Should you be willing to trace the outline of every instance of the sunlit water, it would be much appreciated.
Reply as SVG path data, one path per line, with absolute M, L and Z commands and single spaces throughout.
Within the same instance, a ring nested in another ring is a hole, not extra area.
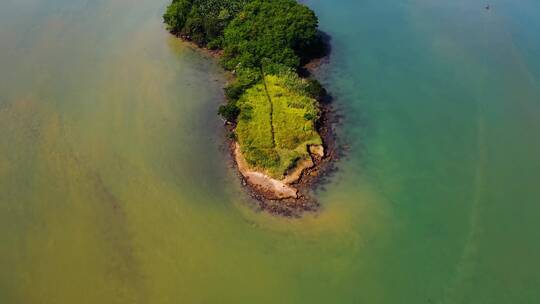
M 221 123 L 215 114 L 225 77 L 216 62 L 170 37 L 160 23 L 166 0 L 0 0 L 0 304 L 134 303 L 540 303 L 540 36 L 540 4 L 536 1 L 492 1 L 488 12 L 483 1 L 408 0 L 404 1 L 371 0 L 307 1 L 320 14 L 321 28 L 332 36 L 333 54 L 318 75 L 335 96 L 334 107 L 344 116 L 338 129 L 339 141 L 347 150 L 330 182 L 318 191 L 323 210 L 300 219 L 277 218 L 256 210 L 243 192 L 226 156 Z

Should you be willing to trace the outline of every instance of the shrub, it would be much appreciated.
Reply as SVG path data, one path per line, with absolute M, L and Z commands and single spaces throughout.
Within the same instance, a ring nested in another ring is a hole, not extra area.
M 314 119 L 315 117 L 315 115 L 311 113 L 305 113 L 304 115 L 304 119 L 308 120 L 309 121 Z
M 262 77 L 259 69 L 239 69 L 236 74 L 237 74 L 236 80 L 231 84 L 225 88 L 225 94 L 226 98 L 230 101 L 238 100 L 245 90 L 260 81 Z
M 218 109 L 218 114 L 228 121 L 232 122 L 236 121 L 237 118 L 240 113 L 240 109 L 237 107 L 236 102 L 228 102 L 227 104 L 223 105 L 221 105 Z
M 327 94 L 326 90 L 321 84 L 318 80 L 312 78 L 308 80 L 306 90 L 307 94 L 313 98 L 314 98 L 318 99 L 323 97 Z

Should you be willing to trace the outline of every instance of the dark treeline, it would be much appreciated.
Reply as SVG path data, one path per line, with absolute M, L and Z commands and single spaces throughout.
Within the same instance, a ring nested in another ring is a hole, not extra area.
M 219 113 L 230 121 L 234 121 L 239 113 L 236 102 L 247 88 L 259 82 L 264 74 L 278 75 L 292 70 L 296 72 L 301 65 L 324 51 L 324 43 L 318 31 L 318 18 L 311 9 L 293 0 L 173 0 L 164 15 L 164 21 L 172 33 L 206 48 L 223 50 L 222 62 L 223 68 L 235 72 L 236 80 L 225 89 L 228 104 L 220 107 Z M 324 90 L 315 80 L 310 80 L 314 94 L 322 94 Z

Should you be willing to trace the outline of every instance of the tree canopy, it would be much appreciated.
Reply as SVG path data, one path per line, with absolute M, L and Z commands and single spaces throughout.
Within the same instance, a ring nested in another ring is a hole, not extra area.
M 224 30 L 227 25 L 250 0 L 173 0 L 167 9 L 163 17 L 165 22 L 172 33 L 182 36 L 200 45 L 212 48 L 220 48 Z
M 299 66 L 301 57 L 305 54 L 308 49 L 316 43 L 318 36 L 317 28 L 318 20 L 313 11 L 293 0 L 256 0 L 249 3 L 230 23 L 224 30 L 224 63 L 226 68 L 233 69 L 240 65 L 242 67 L 260 67 L 265 59 L 271 62 L 295 68 Z
M 164 20 L 171 32 L 193 41 L 200 45 L 215 49 L 224 49 L 223 63 L 226 69 L 234 70 L 239 67 L 246 68 L 260 67 L 264 61 L 283 65 L 294 68 L 298 67 L 302 58 L 307 54 L 309 49 L 317 45 L 319 38 L 317 29 L 319 21 L 313 11 L 293 0 L 173 0 L 164 15 Z

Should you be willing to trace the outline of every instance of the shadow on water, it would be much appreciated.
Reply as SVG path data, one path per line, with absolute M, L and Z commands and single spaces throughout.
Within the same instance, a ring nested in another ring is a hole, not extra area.
M 318 38 L 316 42 L 303 54 L 301 54 L 301 60 L 300 64 L 301 66 L 298 70 L 299 75 L 302 77 L 308 78 L 312 76 L 312 71 L 322 64 L 327 63 L 332 53 L 332 37 L 327 33 L 320 30 L 318 32 Z
M 365 154 L 365 147 L 363 143 L 364 131 L 358 136 L 349 136 L 344 128 L 348 121 L 355 123 L 355 129 L 366 130 L 369 124 L 367 117 L 358 110 L 347 107 L 350 101 L 351 96 L 347 96 L 346 92 L 341 93 L 337 88 L 332 88 L 331 83 L 328 79 L 331 68 L 338 63 L 332 61 L 333 49 L 332 43 L 333 37 L 329 34 L 319 30 L 319 34 L 321 46 L 317 52 L 313 52 L 308 59 L 304 60 L 303 65 L 299 70 L 299 74 L 303 77 L 308 78 L 318 78 L 321 82 L 324 88 L 324 94 L 319 100 L 322 114 L 316 126 L 324 140 L 327 156 L 321 167 L 318 175 L 310 183 L 313 191 L 327 191 L 327 186 L 333 182 L 340 169 L 340 165 L 343 161 L 348 159 L 351 154 L 351 150 L 354 149 L 354 155 L 360 158 Z

